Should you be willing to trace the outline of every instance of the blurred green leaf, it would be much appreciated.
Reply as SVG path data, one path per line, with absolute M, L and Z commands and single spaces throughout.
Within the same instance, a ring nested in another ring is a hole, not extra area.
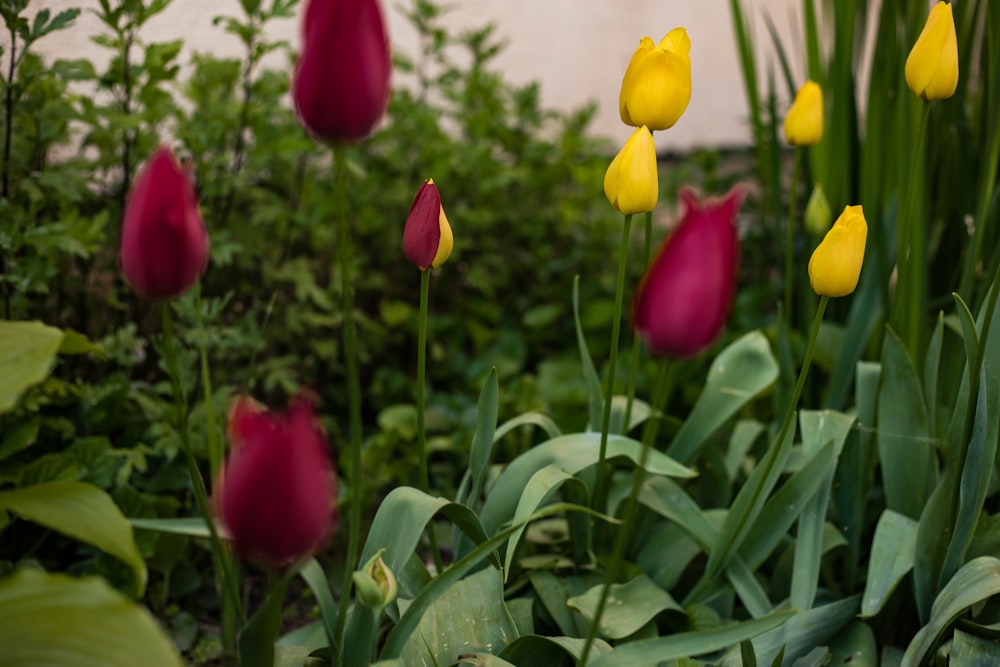
M 0 414 L 8 411 L 13 408 L 21 394 L 28 388 L 44 380 L 51 370 L 63 339 L 63 331 L 37 322 L 18 322 L 0 321 L 0 384 Z

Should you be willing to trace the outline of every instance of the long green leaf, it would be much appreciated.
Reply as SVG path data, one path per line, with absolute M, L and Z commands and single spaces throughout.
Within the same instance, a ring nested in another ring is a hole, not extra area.
M 599 629 L 600 636 L 615 639 L 621 639 L 629 636 L 636 632 L 661 612 L 668 610 L 684 613 L 683 608 L 665 591 L 658 586 L 643 573 L 623 584 L 612 584 L 607 603 L 612 611 L 603 615 Z M 577 610 L 592 623 L 604 587 L 603 583 L 591 588 L 583 595 L 568 599 L 566 604 L 572 608 Z
M 579 276 L 575 276 L 573 286 L 573 306 L 575 330 L 585 385 L 587 392 L 589 429 L 595 429 L 602 423 L 603 406 L 604 400 L 600 379 L 592 361 L 580 321 L 579 294 Z
M 495 437 L 499 407 L 499 389 L 497 371 L 494 367 L 490 372 L 485 382 L 478 401 L 477 418 L 477 425 L 471 447 L 469 464 L 472 483 L 470 494 L 466 500 L 467 504 L 473 505 L 477 503 L 487 474 L 490 461 L 492 460 L 496 441 Z
M 300 569 L 298 573 L 309 587 L 316 599 L 331 655 L 340 655 L 339 647 L 336 637 L 338 607 L 332 596 L 330 585 L 323 569 L 314 558 L 310 558 Z
M 575 660 L 580 658 L 585 640 L 574 637 L 552 637 L 536 635 L 523 635 L 502 650 L 500 656 L 510 660 L 519 667 L 549 667 L 560 663 L 567 656 Z M 591 655 L 596 658 L 611 651 L 611 647 L 601 639 L 595 639 L 591 649 Z
M 870 617 L 879 613 L 893 591 L 901 580 L 913 568 L 917 535 L 918 523 L 906 516 L 887 509 L 883 513 L 878 522 L 872 542 L 868 575 L 861 605 L 861 616 Z
M 104 491 L 88 483 L 73 481 L 60 481 L 41 484 L 8 491 L 0 492 L 0 510 L 7 510 L 46 527 L 96 547 L 117 558 L 130 566 L 134 574 L 137 593 L 141 597 L 145 589 L 147 577 L 146 565 L 135 544 L 132 527 L 111 498 Z

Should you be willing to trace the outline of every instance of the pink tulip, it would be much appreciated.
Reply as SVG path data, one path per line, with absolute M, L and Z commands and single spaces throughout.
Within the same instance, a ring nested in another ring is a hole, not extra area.
M 382 117 L 387 107 L 390 93 L 391 54 L 379 0 L 310 0 L 305 8 L 302 32 L 302 46 L 293 78 L 293 99 L 301 124 L 318 139 L 332 143 L 357 141 L 367 136 Z
M 175 298 L 187 291 L 205 270 L 209 255 L 209 242 L 192 184 L 170 149 L 162 145 L 147 161 L 136 177 L 127 201 L 122 228 L 119 259 L 121 269 L 127 281 L 140 296 L 150 300 Z
M 216 484 L 214 504 L 237 554 L 246 559 L 274 566 L 291 565 L 313 554 L 327 542 L 338 526 L 336 503 L 336 476 L 330 457 L 328 444 L 314 417 L 312 401 L 304 396 L 298 396 L 287 413 L 267 412 L 247 398 L 239 399 L 231 410 L 229 428 L 232 450 L 227 465 Z
M 743 198 L 743 192 L 735 187 L 721 200 L 699 201 L 693 190 L 684 188 L 679 195 L 686 209 L 683 218 L 673 232 L 664 240 L 641 282 L 633 301 L 632 312 L 632 326 L 650 351 L 657 354 L 683 358 L 694 356 L 709 346 L 718 336 L 724 327 L 735 292 L 739 255 L 739 241 L 734 219 Z

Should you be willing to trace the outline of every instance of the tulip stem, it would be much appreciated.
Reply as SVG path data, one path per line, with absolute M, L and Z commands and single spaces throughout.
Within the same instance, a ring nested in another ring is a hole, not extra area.
M 789 203 L 786 237 L 785 252 L 784 291 L 784 308 L 786 321 L 790 329 L 793 324 L 792 304 L 793 302 L 794 248 L 795 224 L 798 196 L 798 181 L 803 149 L 794 149 L 794 154 L 791 171 L 791 186 L 788 197 Z
M 629 496 L 626 502 L 624 519 L 617 532 L 612 557 L 605 575 L 604 586 L 588 630 L 588 634 L 577 667 L 584 667 L 597 634 L 610 592 L 610 588 L 620 575 L 621 566 L 630 533 L 630 527 L 638 508 L 638 500 L 644 479 L 644 472 L 661 420 L 656 416 L 663 411 L 672 386 L 675 366 L 667 360 L 663 360 L 658 373 L 653 396 L 653 409 L 643 431 L 643 445 L 638 464 L 634 474 Z
M 596 509 L 607 491 L 608 475 L 605 464 L 615 377 L 623 298 L 625 271 L 627 261 L 632 214 L 624 216 L 623 232 L 619 256 L 615 303 L 613 315 L 611 342 L 602 421 L 599 454 L 597 465 L 597 478 L 591 506 Z
M 343 648 L 343 633 L 349 607 L 353 572 L 357 565 L 363 497 L 362 472 L 361 404 L 354 313 L 353 289 L 350 263 L 353 252 L 348 212 L 346 150 L 343 145 L 335 145 L 334 150 L 335 174 L 335 200 L 337 205 L 339 229 L 338 254 L 343 302 L 343 337 L 344 355 L 347 372 L 347 386 L 349 402 L 349 450 L 351 474 L 351 487 L 348 542 L 337 625 L 337 636 Z
M 426 494 L 430 495 L 430 484 L 428 464 L 428 453 L 425 426 L 426 343 L 427 339 L 430 268 L 421 271 L 420 306 L 418 329 L 418 355 L 416 397 L 417 426 L 419 457 L 421 490 Z M 443 563 L 434 530 L 433 521 L 428 524 L 428 535 L 430 547 L 436 568 L 439 573 L 443 570 Z
M 214 394 L 211 379 L 207 350 L 207 334 L 203 317 L 203 303 L 200 277 L 194 284 L 196 318 L 199 330 L 199 343 L 201 367 L 201 377 L 203 389 L 203 400 L 206 413 L 206 423 L 209 459 L 210 465 L 210 478 L 215 479 L 222 464 L 222 449 L 219 442 L 216 421 L 216 413 L 214 403 Z
M 630 429 L 631 419 L 636 388 L 641 347 L 641 340 L 638 335 L 634 335 L 631 356 L 627 398 L 624 420 L 624 427 L 626 434 Z M 651 260 L 652 210 L 645 214 L 644 237 L 644 247 L 645 267 L 648 267 Z
M 215 566 L 221 577 L 221 586 L 229 599 L 229 603 L 236 612 L 241 623 L 245 623 L 245 616 L 238 592 L 236 579 L 227 553 L 224 548 L 208 502 L 206 488 L 189 440 L 187 417 L 188 413 L 174 342 L 174 333 L 170 302 L 165 300 L 161 304 L 164 358 L 172 387 L 177 412 L 177 428 L 185 459 L 188 466 L 197 504 L 209 530 L 210 542 L 215 560 Z M 235 633 L 225 632 L 222 640 L 227 654 L 235 655 L 237 645 Z

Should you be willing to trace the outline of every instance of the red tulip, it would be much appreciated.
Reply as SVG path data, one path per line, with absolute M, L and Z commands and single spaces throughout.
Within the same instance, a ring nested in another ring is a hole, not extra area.
M 428 179 L 420 188 L 413 201 L 404 226 L 403 245 L 404 253 L 409 261 L 420 269 L 437 268 L 447 260 L 452 251 L 454 242 L 452 229 L 443 209 L 439 191 L 432 179 Z
M 664 240 L 641 282 L 634 299 L 632 309 L 632 326 L 652 353 L 684 358 L 694 356 L 710 345 L 722 331 L 734 296 L 739 256 L 739 241 L 734 219 L 743 198 L 743 192 L 735 187 L 720 201 L 699 201 L 693 190 L 686 188 L 679 193 L 686 210 L 682 219 L 674 231 Z
M 192 184 L 170 149 L 162 145 L 147 161 L 136 177 L 127 201 L 122 228 L 119 259 L 122 272 L 132 288 L 144 298 L 154 300 L 173 298 L 186 292 L 206 269 L 209 255 L 209 242 Z
M 303 396 L 298 396 L 287 413 L 267 412 L 247 398 L 238 399 L 230 413 L 229 432 L 233 447 L 228 462 L 216 485 L 214 504 L 237 554 L 244 558 L 274 566 L 290 565 L 314 553 L 323 546 L 337 528 L 336 479 L 327 442 L 314 417 L 312 401 Z
M 310 0 L 305 9 L 302 33 L 302 46 L 293 79 L 293 99 L 301 124 L 318 139 L 332 143 L 356 141 L 368 135 L 383 115 L 387 107 L 390 91 L 391 55 L 382 13 L 378 0 Z

